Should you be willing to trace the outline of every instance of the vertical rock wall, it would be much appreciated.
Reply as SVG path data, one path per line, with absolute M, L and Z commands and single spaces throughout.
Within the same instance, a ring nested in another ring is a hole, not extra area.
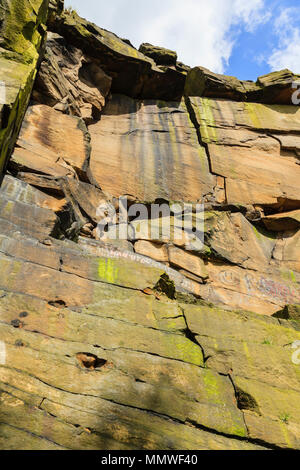
M 13 148 L 29 101 L 37 70 L 37 66 L 42 45 L 45 38 L 48 13 L 48 0 L 21 1 L 17 0 L 1 0 L 0 5 L 0 84 L 1 90 L 0 113 L 0 173 L 1 175 Z
M 258 79 L 257 83 L 243 82 L 198 68 L 192 70 L 177 61 L 176 53 L 144 43 L 138 52 L 130 43 L 79 17 L 74 11 L 62 12 L 62 2 L 50 1 L 47 42 L 39 59 L 45 32 L 48 1 L 2 1 L 0 77 L 7 84 L 8 98 L 2 107 L 0 139 L 2 167 L 13 148 L 0 193 L 0 449 L 224 449 L 247 450 L 270 449 L 300 449 L 300 373 L 299 358 L 300 330 L 299 198 L 300 110 L 291 104 L 291 82 L 299 78 L 287 70 Z M 131 218 L 126 228 L 129 238 L 116 240 L 110 230 L 98 230 L 97 225 L 115 209 L 118 230 L 123 230 L 119 197 L 127 196 L 130 205 L 143 202 L 152 220 Z M 149 226 L 160 228 L 165 218 L 149 210 L 153 202 L 166 203 L 204 204 L 203 214 L 190 210 L 191 232 L 184 231 L 177 210 L 172 208 L 169 233 L 154 235 Z M 204 232 L 204 245 L 195 247 L 191 242 L 200 221 Z M 31 100 L 15 145 L 17 134 L 30 96 Z M 39 67 L 32 94 L 31 90 L 39 62 Z

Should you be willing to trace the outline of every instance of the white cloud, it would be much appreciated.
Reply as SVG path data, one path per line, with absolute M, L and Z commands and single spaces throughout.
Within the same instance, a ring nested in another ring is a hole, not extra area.
M 288 68 L 296 73 L 300 73 L 300 28 L 295 22 L 299 23 L 300 8 L 288 8 L 281 11 L 281 13 L 275 22 L 275 34 L 278 36 L 279 40 L 278 46 L 273 51 L 270 57 L 267 61 L 272 70 L 278 70 Z
M 66 0 L 66 6 L 71 4 L 82 15 L 93 21 L 102 27 L 112 31 L 120 36 L 129 38 L 137 48 L 143 42 L 148 42 L 176 50 L 180 60 L 191 66 L 201 65 L 219 73 L 223 72 L 229 60 L 239 31 L 243 28 L 249 31 L 254 31 L 257 26 L 266 21 L 269 17 L 265 10 L 265 0 L 202 0 L 140 0 L 114 0 L 110 2 L 103 0 Z

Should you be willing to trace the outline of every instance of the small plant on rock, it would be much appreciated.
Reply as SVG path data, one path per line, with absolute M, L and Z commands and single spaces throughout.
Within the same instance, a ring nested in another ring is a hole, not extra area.
M 286 424 L 289 424 L 290 416 L 288 413 L 284 413 L 279 416 L 279 417 L 282 422 Z
M 78 13 L 76 11 L 73 7 L 69 7 L 65 9 L 65 13 L 70 16 L 74 16 L 73 15 Z
M 272 340 L 271 340 L 267 338 L 265 338 L 263 342 L 262 343 L 262 344 L 267 345 L 272 345 Z

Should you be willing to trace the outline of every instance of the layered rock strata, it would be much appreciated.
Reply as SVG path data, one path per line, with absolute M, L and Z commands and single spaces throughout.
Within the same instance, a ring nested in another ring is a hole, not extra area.
M 13 30 L 14 45 L 6 39 L 17 8 L 13 1 L 4 3 L 3 60 L 6 80 L 14 94 L 1 115 L 0 146 L 4 162 L 13 150 L 0 192 L 0 449 L 131 449 L 204 449 L 217 450 L 300 449 L 300 370 L 299 361 L 300 329 L 299 196 L 300 110 L 291 103 L 291 84 L 298 76 L 286 71 L 259 78 L 256 84 L 216 75 L 202 68 L 191 69 L 179 63 L 174 52 L 144 43 L 138 52 L 130 43 L 79 17 L 73 10 L 63 11 L 61 2 L 39 2 L 22 2 L 34 10 L 36 23 L 29 36 L 27 15 Z M 137 202 L 146 208 L 146 218 L 134 213 L 124 222 L 122 201 L 125 197 L 131 210 Z M 37 64 L 48 13 L 48 36 L 38 70 Z M 184 230 L 180 209 L 184 204 L 189 212 L 190 230 Z M 152 203 L 172 209 L 170 214 L 152 211 Z M 12 76 L 27 78 L 25 89 Z M 102 224 L 114 214 L 114 226 Z M 28 56 L 22 49 L 26 38 Z M 38 71 L 32 94 L 30 86 Z M 25 99 L 19 107 L 20 92 Z M 31 102 L 22 118 L 30 96 Z M 114 236 L 125 232 L 127 237 Z

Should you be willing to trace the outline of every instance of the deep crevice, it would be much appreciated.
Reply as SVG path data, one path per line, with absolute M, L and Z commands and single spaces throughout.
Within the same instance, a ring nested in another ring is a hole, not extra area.
M 204 142 L 201 135 L 200 126 L 197 120 L 195 112 L 188 96 L 185 96 L 185 102 L 188 113 L 189 113 L 190 119 L 192 123 L 193 124 L 197 134 L 199 145 L 205 149 L 206 154 L 208 162 L 209 168 L 210 173 L 213 175 L 222 177 L 222 175 L 219 175 L 213 172 L 212 168 L 212 164 L 208 148 L 208 143 Z

